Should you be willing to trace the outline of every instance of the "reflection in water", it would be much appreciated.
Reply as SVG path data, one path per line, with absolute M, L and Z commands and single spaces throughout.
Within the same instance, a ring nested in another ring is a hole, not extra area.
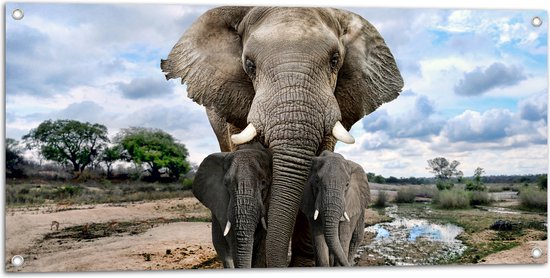
M 424 219 L 410 219 L 399 217 L 396 213 L 398 207 L 394 206 L 386 209 L 386 214 L 395 219 L 391 222 L 385 223 L 381 223 L 365 228 L 365 232 L 370 232 L 376 234 L 374 240 L 369 244 L 360 248 L 360 253 L 366 252 L 367 256 L 383 258 L 386 264 L 401 265 L 418 265 L 435 264 L 439 262 L 451 259 L 462 254 L 466 247 L 456 237 L 463 232 L 462 228 L 455 225 L 449 224 L 442 225 L 431 223 Z

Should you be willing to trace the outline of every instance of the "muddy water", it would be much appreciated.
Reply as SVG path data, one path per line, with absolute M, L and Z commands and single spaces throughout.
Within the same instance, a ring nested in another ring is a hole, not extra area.
M 387 207 L 385 213 L 394 220 L 386 223 L 381 223 L 365 228 L 365 232 L 375 236 L 365 245 L 359 248 L 357 263 L 358 266 L 374 265 L 430 265 L 443 263 L 461 255 L 466 248 L 461 241 L 456 239 L 459 234 L 463 232 L 462 228 L 455 225 L 449 224 L 442 225 L 431 223 L 424 219 L 413 219 L 401 217 L 396 214 L 398 206 Z

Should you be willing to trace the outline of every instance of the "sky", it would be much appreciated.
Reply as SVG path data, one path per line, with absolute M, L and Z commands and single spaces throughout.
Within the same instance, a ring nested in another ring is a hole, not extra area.
M 354 145 L 337 144 L 335 151 L 362 165 L 366 172 L 398 177 L 429 176 L 427 160 L 440 156 L 461 162 L 459 168 L 467 176 L 472 176 L 475 168 L 482 167 L 487 175 L 546 173 L 548 168 L 547 120 L 548 94 L 547 65 L 547 15 L 545 11 L 420 9 L 397 9 L 338 7 L 357 13 L 372 23 L 382 35 L 395 57 L 405 84 L 400 96 L 359 121 L 352 127 L 351 134 L 357 139 Z M 220 151 L 217 142 L 208 122 L 204 108 L 190 100 L 180 80 L 166 80 L 159 65 L 189 25 L 199 16 L 213 6 L 178 5 L 40 4 L 7 3 L 6 8 L 6 98 L 5 115 L 6 137 L 18 140 L 46 119 L 70 119 L 107 125 L 111 139 L 122 128 L 134 126 L 159 128 L 171 134 L 188 147 L 191 162 L 199 164 L 206 155 Z M 18 21 L 11 18 L 11 11 L 16 8 L 24 9 L 25 17 Z M 530 21 L 535 16 L 539 16 L 545 24 L 535 28 Z

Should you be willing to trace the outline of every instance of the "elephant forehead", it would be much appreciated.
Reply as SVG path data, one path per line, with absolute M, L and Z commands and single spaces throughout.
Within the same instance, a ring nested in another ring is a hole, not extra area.
M 336 156 L 332 156 L 328 157 L 325 157 L 319 161 L 318 165 L 319 167 L 319 174 L 322 175 L 328 175 L 326 176 L 334 175 L 338 175 L 347 174 L 348 172 L 345 161 L 341 158 Z
M 238 151 L 234 156 L 232 163 L 232 166 L 237 170 L 245 170 L 249 169 L 256 170 L 265 170 L 265 171 L 269 170 L 271 160 L 268 156 L 256 151 Z
M 251 37 L 261 40 L 264 39 L 270 39 L 270 40 L 283 38 L 287 40 L 292 39 L 304 39 L 304 37 L 314 37 L 325 36 L 328 34 L 334 34 L 334 30 L 328 27 L 326 22 L 319 16 L 316 9 L 302 8 L 286 8 L 273 8 L 263 12 L 262 20 L 256 20 L 254 26 L 250 26 L 252 31 Z
M 303 24 L 301 24 L 302 20 L 295 20 L 290 22 L 287 21 L 283 22 L 274 22 L 260 26 L 251 35 L 252 38 L 258 41 L 264 41 L 273 42 L 279 40 L 294 41 L 298 41 L 310 38 L 315 38 L 322 37 L 323 39 L 330 38 L 325 35 L 329 33 L 328 27 L 323 24 L 312 25 L 308 28 Z

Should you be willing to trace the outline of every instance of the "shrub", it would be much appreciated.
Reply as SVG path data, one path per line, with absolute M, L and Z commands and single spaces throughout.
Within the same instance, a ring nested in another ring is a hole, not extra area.
M 483 183 L 477 181 L 467 180 L 465 184 L 465 189 L 469 191 L 484 191 L 486 188 L 487 187 L 483 185 Z
M 408 188 L 400 188 L 397 192 L 396 202 L 399 203 L 413 203 L 416 195 L 416 190 L 412 189 L 414 188 L 406 187 Z
M 145 185 L 139 185 L 137 188 L 137 192 L 155 192 L 156 190 L 155 186 L 147 184 Z
M 437 199 L 436 201 L 441 208 L 446 209 L 461 209 L 469 207 L 470 199 L 466 191 L 458 189 L 454 189 L 450 190 L 442 190 L 438 192 Z
M 536 188 L 528 187 L 520 190 L 520 200 L 521 206 L 528 209 L 545 210 L 547 209 L 547 192 L 543 190 Z
M 63 198 L 72 197 L 82 192 L 82 187 L 73 185 L 65 185 L 56 189 L 55 194 L 58 197 Z
M 374 204 L 375 207 L 385 207 L 388 197 L 386 192 L 383 190 L 379 190 L 378 193 L 378 195 L 375 203 Z
M 469 192 L 470 205 L 474 206 L 477 205 L 486 205 L 490 204 L 491 201 L 489 195 L 487 191 L 473 191 Z
M 436 182 L 436 186 L 438 190 L 449 190 L 453 188 L 454 184 L 450 180 L 446 180 L 438 179 Z
M 182 185 L 183 183 L 182 189 L 184 190 L 188 190 L 192 189 L 193 181 L 193 179 L 186 178 L 182 180 Z

